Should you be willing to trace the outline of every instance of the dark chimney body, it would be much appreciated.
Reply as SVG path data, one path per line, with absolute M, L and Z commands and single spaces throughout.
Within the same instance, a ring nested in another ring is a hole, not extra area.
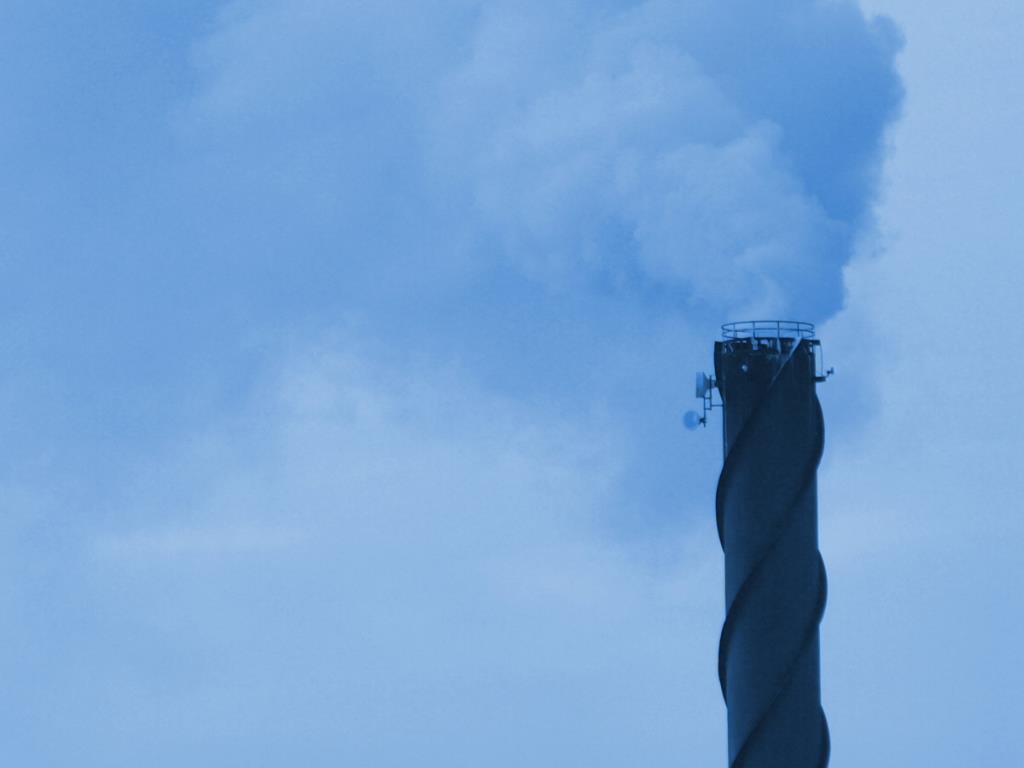
M 719 676 L 728 711 L 729 765 L 733 768 L 824 768 L 829 762 L 829 736 L 820 696 L 819 627 L 826 600 L 826 574 L 818 547 L 816 473 L 824 446 L 823 416 L 814 386 L 827 377 L 821 365 L 820 345 L 810 324 L 773 320 L 723 325 L 724 340 L 715 343 L 715 381 L 722 401 L 725 460 L 715 497 L 718 531 L 725 557 L 726 616 L 719 647 Z

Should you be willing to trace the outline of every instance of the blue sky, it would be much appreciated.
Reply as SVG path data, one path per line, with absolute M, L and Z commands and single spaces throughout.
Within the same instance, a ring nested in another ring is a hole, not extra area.
M 1021 54 L 1014 38 L 1024 11 L 997 0 L 971 5 L 869 2 L 546 2 L 336 3 L 314 0 L 61 5 L 11 0 L 0 9 L 0 315 L 5 363 L 0 379 L 0 668 L 8 693 L 0 711 L 4 749 L 22 765 L 708 765 L 725 758 L 724 717 L 714 667 L 722 608 L 721 563 L 710 510 L 721 448 L 717 431 L 683 432 L 693 370 L 707 368 L 718 323 L 755 314 L 816 320 L 837 377 L 822 389 L 830 437 L 821 476 L 822 544 L 832 595 L 823 629 L 823 683 L 837 766 L 1012 764 L 1024 751 L 1015 729 L 1021 637 L 1018 478 L 1020 370 L 999 328 L 1014 328 L 1021 281 Z

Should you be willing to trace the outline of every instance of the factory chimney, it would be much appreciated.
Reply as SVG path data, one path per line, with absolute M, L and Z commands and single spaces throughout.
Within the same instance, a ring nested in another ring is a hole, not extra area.
M 725 558 L 726 616 L 720 639 L 718 665 L 721 688 L 727 706 L 729 768 L 824 768 L 829 762 L 829 735 L 820 697 L 819 627 L 826 601 L 826 573 L 818 547 L 816 473 L 823 448 L 823 419 L 815 385 L 828 377 L 812 324 L 786 321 L 755 321 L 723 325 L 723 340 L 714 343 L 715 377 L 697 374 L 697 394 L 704 402 L 704 418 L 688 414 L 688 425 L 705 424 L 711 407 L 723 408 L 724 464 L 717 487 L 716 508 L 718 532 Z

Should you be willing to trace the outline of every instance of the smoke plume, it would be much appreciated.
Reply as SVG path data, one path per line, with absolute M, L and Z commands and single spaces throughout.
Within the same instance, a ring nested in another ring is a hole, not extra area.
M 32 576 L 0 596 L 0 627 L 17 652 L 2 659 L 7 685 L 23 694 L 6 748 L 40 763 L 97 765 L 666 765 L 717 760 L 723 743 L 713 660 L 721 609 L 709 487 L 719 456 L 679 430 L 693 370 L 707 366 L 707 344 L 719 322 L 758 315 L 822 321 L 843 305 L 842 271 L 871 222 L 884 131 L 899 109 L 898 33 L 886 19 L 866 19 L 850 0 L 584 2 L 233 0 L 208 19 L 201 10 L 115 12 L 100 2 L 61 24 L 37 24 L 61 37 L 51 85 L 32 45 L 18 53 L 41 83 L 30 99 L 4 89 L 33 129 L 0 135 L 10 166 L 4 292 L 24 345 L 13 349 L 0 412 L 11 445 L 2 485 L 12 510 L 0 533 L 6 567 Z M 11 11 L 10 24 L 53 17 L 44 3 Z M 62 228 L 51 227 L 51 210 L 67 211 Z

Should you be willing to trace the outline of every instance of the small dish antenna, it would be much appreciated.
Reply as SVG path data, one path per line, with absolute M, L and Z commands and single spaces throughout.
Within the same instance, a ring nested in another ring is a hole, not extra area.
M 714 380 L 705 373 L 703 372 L 696 372 L 696 379 L 695 396 L 699 399 L 704 399 L 708 394 L 714 385 Z
M 683 423 L 687 430 L 694 430 L 699 426 L 706 426 L 708 415 L 713 408 L 723 406 L 720 402 L 714 402 L 713 392 L 717 385 L 716 379 L 703 372 L 697 372 L 695 378 L 695 396 L 702 401 L 702 413 L 695 411 L 688 411 L 683 418 Z
M 705 419 L 702 417 L 695 411 L 687 411 L 683 418 L 683 422 L 686 429 L 692 431 L 697 429 L 697 427 L 705 423 Z

